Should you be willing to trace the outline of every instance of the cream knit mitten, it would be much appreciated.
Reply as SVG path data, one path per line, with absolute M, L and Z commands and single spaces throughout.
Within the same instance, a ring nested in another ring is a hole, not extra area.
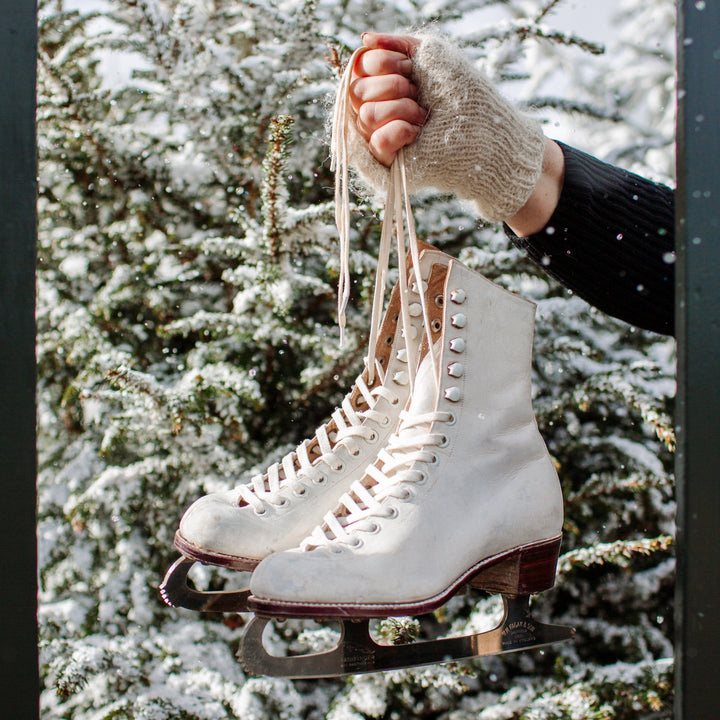
M 409 185 L 413 191 L 429 186 L 474 202 L 481 217 L 489 221 L 501 221 L 512 217 L 527 201 L 540 175 L 544 150 L 544 137 L 538 122 L 520 113 L 500 95 L 486 76 L 472 64 L 465 54 L 444 37 L 430 32 L 411 33 L 422 41 L 413 58 L 412 79 L 419 89 L 418 103 L 429 111 L 429 115 L 416 141 L 405 150 Z M 385 190 L 389 171 L 371 155 L 367 143 L 351 121 L 349 131 L 349 160 L 364 181 L 377 191 Z

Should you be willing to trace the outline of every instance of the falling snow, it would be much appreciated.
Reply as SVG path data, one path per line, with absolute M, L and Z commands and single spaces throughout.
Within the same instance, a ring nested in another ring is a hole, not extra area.
M 622 0 L 606 54 L 554 25 L 556 3 L 538 0 L 406 3 L 196 0 L 40 2 L 38 363 L 40 624 L 43 718 L 50 720 L 367 719 L 506 720 L 669 715 L 672 699 L 673 478 L 672 454 L 673 343 L 604 316 L 557 286 L 510 244 L 500 228 L 480 226 L 464 204 L 425 192 L 416 202 L 418 233 L 500 284 L 537 302 L 533 396 L 537 418 L 561 476 L 566 502 L 565 541 L 557 588 L 535 599 L 537 614 L 578 628 L 575 642 L 538 652 L 316 683 L 246 677 L 235 655 L 247 617 L 216 618 L 164 607 L 156 587 L 174 556 L 172 537 L 184 508 L 203 493 L 231 487 L 282 456 L 326 418 L 361 369 L 381 208 L 360 198 L 353 211 L 352 268 L 354 281 L 345 348 L 339 349 L 335 309 L 338 264 L 326 132 L 326 112 L 337 74 L 326 58 L 336 51 L 344 60 L 366 28 L 393 29 L 435 18 L 502 82 L 502 89 L 542 120 L 547 134 L 654 179 L 673 182 L 674 3 Z M 498 599 L 460 593 L 433 617 L 420 618 L 420 633 L 460 635 L 491 627 L 498 615 Z M 338 631 L 292 620 L 274 629 L 267 641 L 275 653 L 332 647 Z M 202 567 L 195 576 L 199 585 L 232 583 L 232 572 Z M 473 21 L 457 22 L 456 11 Z

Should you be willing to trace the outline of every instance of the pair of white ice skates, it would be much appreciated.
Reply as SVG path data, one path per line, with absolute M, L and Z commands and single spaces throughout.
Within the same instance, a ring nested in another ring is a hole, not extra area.
M 418 665 L 535 647 L 571 637 L 571 629 L 538 623 L 529 614 L 529 596 L 553 587 L 561 538 L 563 504 L 558 478 L 535 421 L 531 399 L 531 368 L 534 304 L 501 288 L 415 237 L 401 153 L 391 169 L 366 367 L 332 417 L 294 451 L 244 486 L 198 499 L 183 516 L 174 543 L 183 555 L 168 572 L 160 590 L 168 604 L 206 611 L 253 611 L 256 615 L 244 635 L 240 658 L 249 672 L 289 677 L 323 677 Z M 505 614 L 497 629 L 475 635 L 390 646 L 377 644 L 369 635 L 368 619 L 430 613 L 467 585 L 504 596 Z M 343 637 L 332 652 L 278 658 L 264 650 L 262 632 L 270 618 L 340 619 Z M 187 572 L 195 562 L 252 572 L 249 590 L 214 593 L 196 591 L 187 585 Z M 349 230 L 344 132 L 348 72 L 338 93 L 334 155 L 338 164 L 338 218 L 345 269 Z M 401 273 L 382 320 L 383 289 L 393 225 L 397 239 Z M 404 203 L 412 267 L 406 267 Z
M 531 404 L 530 371 L 534 304 L 502 289 L 437 250 L 425 248 L 420 255 L 421 282 L 413 275 L 408 286 L 410 324 L 403 324 L 398 287 L 394 290 L 377 339 L 374 383 L 366 368 L 329 422 L 264 475 L 228 493 L 208 495 L 191 506 L 180 523 L 175 543 L 183 556 L 166 579 L 163 591 L 168 602 L 205 610 L 253 610 L 258 616 L 245 634 L 241 656 L 252 672 L 293 677 L 318 677 L 391 668 L 532 647 L 571 637 L 568 629 L 537 624 L 528 614 L 528 596 L 553 586 L 562 524 L 562 497 L 555 470 L 537 428 Z M 506 617 L 495 631 L 470 637 L 431 641 L 396 647 L 378 645 L 368 636 L 367 622 L 346 625 L 340 646 L 330 653 L 292 658 L 271 657 L 262 646 L 262 630 L 269 617 L 368 618 L 421 614 L 435 610 L 465 584 L 506 597 Z M 253 570 L 249 593 L 197 593 L 186 586 L 185 575 L 194 561 L 240 570 Z M 409 362 L 417 362 L 412 388 Z M 421 298 L 428 309 L 423 318 Z

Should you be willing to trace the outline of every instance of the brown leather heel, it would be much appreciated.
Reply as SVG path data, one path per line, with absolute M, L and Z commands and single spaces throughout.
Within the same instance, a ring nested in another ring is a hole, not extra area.
M 515 549 L 505 556 L 500 556 L 496 562 L 479 570 L 468 583 L 474 588 L 493 593 L 500 593 L 506 595 L 522 595 L 539 593 L 554 586 L 557 562 L 561 543 L 561 536 L 552 539 L 535 542 Z

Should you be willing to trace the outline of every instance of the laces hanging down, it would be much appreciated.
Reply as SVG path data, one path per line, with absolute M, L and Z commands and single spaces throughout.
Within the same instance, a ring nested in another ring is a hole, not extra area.
M 411 307 L 410 294 L 413 289 L 407 278 L 412 276 L 419 301 L 421 318 L 428 349 L 433 347 L 430 316 L 420 264 L 420 250 L 409 196 L 404 151 L 401 147 L 389 171 L 374 290 L 368 350 L 366 361 L 368 380 L 372 384 L 376 371 L 382 379 L 382 368 L 374 362 L 382 312 L 394 228 L 398 261 L 401 321 L 404 329 L 411 328 L 411 313 L 417 314 L 417 303 Z M 404 433 L 391 439 L 390 446 L 378 455 L 383 471 L 374 466 L 367 471 L 376 484 L 369 488 L 360 482 L 355 482 L 350 491 L 341 497 L 341 513 L 327 513 L 323 522 L 303 544 L 304 548 L 328 544 L 335 540 L 353 544 L 357 536 L 350 537 L 345 528 L 353 523 L 384 512 L 379 502 L 388 495 L 410 492 L 402 483 L 402 478 L 417 479 L 418 470 L 402 470 L 412 467 L 416 460 L 430 462 L 433 454 L 425 448 L 439 441 L 442 436 L 427 432 L 436 415 L 412 419 L 403 412 Z M 340 276 L 338 294 L 338 318 L 342 342 L 345 325 L 345 315 L 350 293 L 350 222 L 348 132 L 352 110 L 349 98 L 350 82 L 356 61 L 367 48 L 359 48 L 353 53 L 344 70 L 337 92 L 331 137 L 332 167 L 335 173 L 335 193 L 336 219 L 340 242 Z M 405 334 L 405 350 L 411 394 L 414 393 L 420 343 L 410 342 L 409 330 Z M 428 352 L 425 358 L 434 391 L 439 388 L 439 375 L 435 353 Z M 373 523 L 369 521 L 353 527 L 359 529 L 372 529 Z M 274 476 L 270 481 L 270 494 L 279 487 Z M 286 477 L 295 478 L 294 468 L 285 469 Z M 306 459 L 299 457 L 303 471 Z M 412 269 L 407 268 L 408 251 Z
M 402 324 L 405 329 L 410 327 L 410 305 L 407 278 L 406 255 L 409 247 L 413 274 L 418 287 L 424 329 L 430 347 L 432 343 L 427 300 L 421 287 L 423 282 L 420 266 L 420 251 L 408 191 L 404 149 L 400 148 L 390 168 L 378 256 L 372 308 L 368 351 L 366 361 L 370 384 L 374 381 L 375 372 L 380 370 L 374 363 L 376 345 L 384 303 L 393 227 L 395 231 L 398 261 Z M 332 169 L 335 174 L 335 217 L 339 235 L 340 273 L 338 292 L 338 319 L 342 346 L 346 321 L 346 311 L 350 295 L 350 216 L 348 134 L 353 112 L 349 97 L 352 72 L 357 60 L 368 48 L 360 47 L 353 53 L 344 70 L 337 90 L 331 137 Z M 414 345 L 405 337 L 410 385 L 412 392 L 418 359 Z M 433 368 L 437 377 L 437 370 L 433 359 Z

